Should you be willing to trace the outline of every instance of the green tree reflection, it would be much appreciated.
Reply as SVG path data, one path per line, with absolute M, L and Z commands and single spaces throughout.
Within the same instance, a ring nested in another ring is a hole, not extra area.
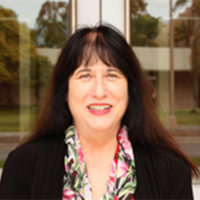
M 11 93 L 12 88 L 19 85 L 19 75 L 20 55 L 19 49 L 20 41 L 20 34 L 24 34 L 19 32 L 20 26 L 24 26 L 28 29 L 27 25 L 18 22 L 17 16 L 15 12 L 10 9 L 5 8 L 2 6 L 0 6 L 0 83 L 2 87 L 4 87 L 6 92 L 5 97 L 6 101 L 3 105 L 11 106 L 15 104 L 12 91 Z M 33 43 L 32 39 L 29 44 L 30 52 L 31 74 L 30 72 L 31 80 L 31 84 L 32 88 L 35 92 L 36 102 L 37 102 L 39 98 L 38 91 L 42 87 L 47 83 L 49 78 L 49 74 L 52 68 L 51 64 L 46 57 L 40 56 L 37 54 L 36 49 Z
M 57 1 L 59 2 L 51 1 L 46 1 L 41 7 L 39 14 L 36 21 L 36 29 L 35 34 L 36 44 L 37 46 L 50 47 L 61 47 L 70 34 L 70 26 L 69 22 L 70 22 L 69 18 L 70 14 L 69 3 L 65 1 Z

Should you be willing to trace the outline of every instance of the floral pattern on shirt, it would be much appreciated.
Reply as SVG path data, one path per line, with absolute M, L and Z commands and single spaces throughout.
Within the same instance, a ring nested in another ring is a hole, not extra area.
M 106 185 L 106 190 L 104 194 L 100 200 L 133 200 L 136 186 L 136 174 L 134 156 L 132 147 L 130 142 L 128 139 L 127 129 L 124 125 L 120 130 L 117 136 L 118 142 L 114 158 L 112 163 L 110 172 L 109 179 Z M 66 136 L 65 138 L 65 142 L 67 146 L 67 151 L 64 159 L 65 165 L 64 185 L 63 190 L 63 200 L 84 200 L 82 199 L 92 200 L 92 191 L 86 167 L 86 163 L 84 161 L 84 157 L 83 152 L 81 146 L 80 140 L 74 126 L 70 126 L 65 132 Z

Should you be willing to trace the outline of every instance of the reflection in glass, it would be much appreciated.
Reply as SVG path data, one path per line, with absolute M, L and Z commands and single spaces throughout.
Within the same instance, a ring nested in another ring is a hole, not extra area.
M 169 0 L 164 0 L 160 1 L 154 0 L 143 0 L 139 1 L 131 0 L 131 43 L 143 66 L 146 69 L 155 88 L 156 94 L 152 94 L 152 98 L 158 98 L 160 103 L 161 112 L 166 114 L 165 119 L 165 123 L 167 126 L 167 122 L 169 107 L 169 91 L 170 53 L 169 55 L 170 50 L 169 41 L 170 33 Z M 192 110 L 199 114 L 200 100 L 200 5 L 199 0 L 186 1 L 178 0 L 173 0 L 173 17 L 172 21 L 174 25 L 174 36 L 173 59 L 175 74 L 175 113 L 180 113 L 180 110 Z M 182 119 L 177 118 L 178 124 L 182 124 Z M 193 124 L 197 124 L 200 122 L 194 121 Z
M 51 1 L 46 1 L 41 7 L 38 16 L 36 20 L 36 30 L 34 31 L 35 41 L 35 42 L 37 46 L 51 47 L 61 47 L 66 39 L 69 37 L 70 30 L 69 17 L 69 3 L 65 1 L 57 1 L 59 2 Z
M 30 125 L 35 116 L 37 106 L 45 92 L 53 66 L 58 55 L 59 49 L 67 39 L 70 33 L 70 0 L 62 1 L 48 1 L 42 0 L 34 1 L 15 0 L 17 1 L 8 0 L 0 3 L 0 132 L 11 132 L 26 131 L 30 130 Z
M 0 103 L 1 107 L 0 118 L 0 131 L 4 131 L 5 128 L 7 131 L 18 130 L 19 120 L 18 114 L 19 112 L 18 107 L 13 107 L 17 104 L 19 96 L 18 89 L 19 78 L 18 74 L 19 64 L 19 24 L 16 13 L 12 10 L 0 6 Z M 9 114 L 12 113 L 12 115 Z
M 177 19 L 176 18 L 174 19 L 175 29 L 175 33 L 174 37 L 175 41 L 175 46 L 183 49 L 183 48 L 188 50 L 190 55 L 190 67 L 191 73 L 190 73 L 188 78 L 193 82 L 193 88 L 191 88 L 191 92 L 193 89 L 193 109 L 196 109 L 200 107 L 200 53 L 200 5 L 199 1 L 195 0 L 193 0 L 191 5 L 185 9 L 185 11 L 180 14 L 179 15 Z M 184 1 L 177 0 L 175 6 L 175 10 L 182 6 L 183 6 L 188 2 L 182 2 Z
M 144 1 L 140 1 L 136 4 L 137 3 L 133 0 L 131 2 L 131 43 L 143 67 L 147 72 L 152 83 L 154 87 L 154 91 L 152 91 L 152 97 L 157 105 L 159 99 L 161 110 L 162 108 L 161 120 L 167 125 L 168 121 L 169 107 L 168 108 L 169 90 L 168 84 L 169 82 L 169 48 L 168 50 L 169 42 L 169 27 L 168 23 L 169 21 L 168 12 L 166 15 L 166 11 L 170 11 L 165 7 L 169 5 L 162 2 L 150 0 Z

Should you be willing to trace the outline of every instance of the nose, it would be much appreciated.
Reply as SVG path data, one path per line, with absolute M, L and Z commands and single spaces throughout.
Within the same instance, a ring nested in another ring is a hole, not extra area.
M 93 96 L 97 97 L 95 98 L 101 99 L 105 97 L 106 95 L 106 85 L 105 81 L 103 77 L 96 77 L 94 82 L 93 89 Z

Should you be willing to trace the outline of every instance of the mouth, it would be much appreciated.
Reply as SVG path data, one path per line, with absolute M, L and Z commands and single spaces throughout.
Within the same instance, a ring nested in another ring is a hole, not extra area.
M 112 105 L 108 104 L 92 104 L 86 107 L 88 108 L 88 109 L 90 113 L 91 113 L 95 115 L 104 115 L 110 112 L 110 111 L 112 107 Z
M 112 107 L 112 105 L 90 105 L 87 107 L 91 110 L 100 111 L 108 109 Z

